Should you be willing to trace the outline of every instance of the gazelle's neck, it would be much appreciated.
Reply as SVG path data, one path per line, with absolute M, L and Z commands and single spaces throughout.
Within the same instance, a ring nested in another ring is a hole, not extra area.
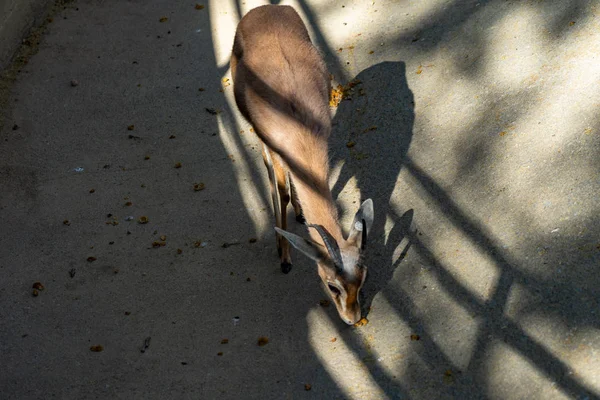
M 328 179 L 329 164 L 328 164 L 327 145 L 323 142 L 323 138 L 314 138 L 314 143 L 306 143 L 306 148 L 299 148 L 292 158 L 296 164 L 294 169 L 290 165 L 290 170 L 304 216 L 308 224 L 315 224 L 322 225 L 335 239 L 339 243 L 344 242 L 342 231 L 339 224 L 337 208 L 329 188 Z M 309 229 L 311 237 L 317 243 L 323 244 L 321 237 L 314 229 Z

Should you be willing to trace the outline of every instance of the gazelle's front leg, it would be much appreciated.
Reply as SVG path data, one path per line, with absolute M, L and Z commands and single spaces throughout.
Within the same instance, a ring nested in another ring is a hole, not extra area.
M 276 222 L 276 226 L 281 229 L 287 230 L 287 206 L 290 200 L 290 195 L 289 180 L 286 179 L 286 173 L 277 156 L 273 153 L 263 143 L 263 159 L 268 172 L 270 184 L 271 194 Z M 281 269 L 283 273 L 288 273 L 292 267 L 289 242 L 282 236 L 276 232 L 276 239 L 278 252 L 281 262 Z

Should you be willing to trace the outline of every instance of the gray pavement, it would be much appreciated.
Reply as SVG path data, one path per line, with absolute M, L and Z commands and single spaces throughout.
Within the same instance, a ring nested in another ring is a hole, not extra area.
M 326 304 L 314 264 L 295 252 L 292 273 L 280 274 L 267 183 L 258 142 L 234 106 L 228 63 L 235 27 L 241 15 L 263 2 L 227 0 L 194 2 L 78 0 L 56 10 L 37 49 L 3 93 L 0 141 L 0 399 L 129 399 L 297 399 L 600 399 L 600 227 L 598 198 L 600 186 L 600 4 L 596 1 L 293 1 L 325 57 L 336 84 L 357 83 L 336 109 L 331 147 L 333 191 L 346 225 L 362 198 L 374 198 L 376 218 L 368 256 L 369 274 L 363 298 L 369 325 L 348 328 Z M 305 228 L 297 224 L 291 230 L 305 235 Z M 45 288 L 33 295 L 35 281 Z

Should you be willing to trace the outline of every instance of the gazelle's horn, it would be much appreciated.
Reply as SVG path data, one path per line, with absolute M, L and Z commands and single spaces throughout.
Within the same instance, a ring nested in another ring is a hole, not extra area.
M 320 235 L 329 253 L 336 268 L 343 268 L 343 264 L 339 248 L 337 243 L 335 239 L 331 235 L 323 226 L 314 224 L 308 224 L 307 226 L 315 229 Z

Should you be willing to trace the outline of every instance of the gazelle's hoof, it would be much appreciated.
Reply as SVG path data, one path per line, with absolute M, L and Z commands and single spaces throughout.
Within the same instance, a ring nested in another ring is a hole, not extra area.
M 281 265 L 281 271 L 285 274 L 286 274 L 290 272 L 292 268 L 292 264 L 287 262 L 282 262 Z
M 306 221 L 304 216 L 302 212 L 301 214 L 296 215 L 295 220 L 296 218 L 296 221 L 302 224 L 304 224 Z

